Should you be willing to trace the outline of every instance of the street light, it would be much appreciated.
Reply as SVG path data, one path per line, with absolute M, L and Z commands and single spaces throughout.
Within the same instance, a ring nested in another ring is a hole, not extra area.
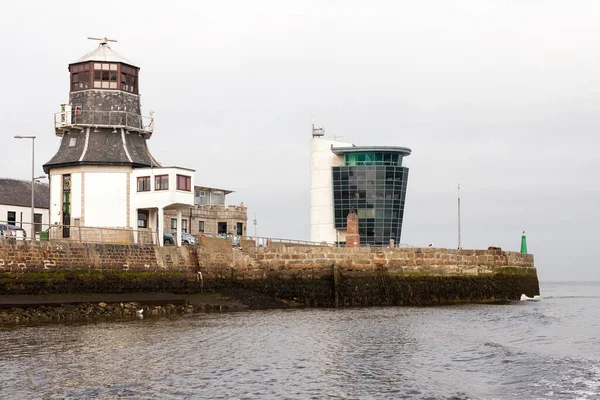
M 34 225 L 33 226 L 34 218 L 34 191 L 35 171 L 35 154 L 34 145 L 36 136 L 24 136 L 18 135 L 13 137 L 16 139 L 32 139 L 32 168 L 31 179 L 32 177 L 31 184 L 31 227 L 30 231 L 31 235 L 30 237 L 32 241 L 35 238 Z

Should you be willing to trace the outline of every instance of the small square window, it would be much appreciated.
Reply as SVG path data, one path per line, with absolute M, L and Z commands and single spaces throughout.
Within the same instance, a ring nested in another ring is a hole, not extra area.
M 69 145 L 67 146 L 71 148 L 76 146 L 77 142 L 77 138 L 73 137 L 72 136 L 69 140 Z
M 168 175 L 160 175 L 155 177 L 155 190 L 168 190 Z
M 150 191 L 150 179 L 149 175 L 144 177 L 138 177 L 137 180 L 137 191 L 140 192 Z

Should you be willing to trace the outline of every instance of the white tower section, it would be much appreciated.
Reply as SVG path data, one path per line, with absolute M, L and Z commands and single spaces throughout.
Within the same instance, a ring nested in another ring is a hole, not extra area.
M 318 242 L 324 241 L 329 242 L 336 242 L 336 231 L 334 225 L 333 193 L 332 178 L 332 166 L 344 166 L 344 156 L 339 156 L 332 153 L 331 147 L 341 147 L 352 146 L 352 144 L 328 139 L 322 136 L 313 136 L 310 140 L 310 210 L 311 232 L 311 241 Z

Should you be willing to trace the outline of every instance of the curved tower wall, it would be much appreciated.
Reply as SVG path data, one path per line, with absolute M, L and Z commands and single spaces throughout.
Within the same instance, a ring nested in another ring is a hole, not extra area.
M 352 144 L 332 140 L 320 137 L 312 137 L 310 143 L 310 240 L 316 242 L 326 241 L 327 242 L 336 242 L 336 230 L 334 226 L 332 179 L 332 166 L 344 166 L 344 157 L 332 153 L 331 146 L 352 146 Z

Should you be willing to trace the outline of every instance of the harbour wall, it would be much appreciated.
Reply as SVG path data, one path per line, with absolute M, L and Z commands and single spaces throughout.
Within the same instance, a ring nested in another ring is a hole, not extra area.
M 261 298 L 271 298 L 290 306 L 329 307 L 388 305 L 427 305 L 469 302 L 493 302 L 518 299 L 523 294 L 530 296 L 540 293 L 533 255 L 499 250 L 466 250 L 427 248 L 336 248 L 321 246 L 281 246 L 269 248 L 254 247 L 252 242 L 243 242 L 241 248 L 233 248 L 228 240 L 201 237 L 199 246 L 161 247 L 146 245 L 116 245 L 50 241 L 44 242 L 0 241 L 0 294 L 99 293 L 156 292 L 194 293 L 204 291 L 217 291 L 260 308 Z

